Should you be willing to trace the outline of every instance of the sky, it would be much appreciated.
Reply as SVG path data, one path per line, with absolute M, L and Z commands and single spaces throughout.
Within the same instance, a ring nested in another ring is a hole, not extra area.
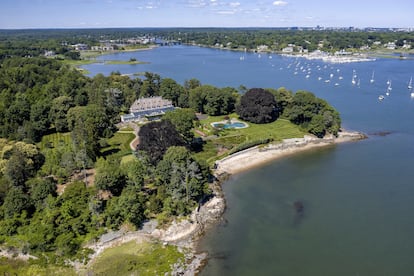
M 294 27 L 314 27 L 318 25 L 324 27 L 377 27 L 414 28 L 414 0 L 315 0 L 178 0 L 0 0 L 0 29 L 53 28 L 95 28 L 118 27 Z

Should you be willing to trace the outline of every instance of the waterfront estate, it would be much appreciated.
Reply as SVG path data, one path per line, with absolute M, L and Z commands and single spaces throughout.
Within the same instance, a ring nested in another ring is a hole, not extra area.
M 175 108 L 170 100 L 164 99 L 160 96 L 155 97 L 141 98 L 135 101 L 130 108 L 130 114 L 121 115 L 121 121 L 124 122 L 139 121 L 144 119 L 153 120 L 158 119 L 168 111 L 176 109 Z

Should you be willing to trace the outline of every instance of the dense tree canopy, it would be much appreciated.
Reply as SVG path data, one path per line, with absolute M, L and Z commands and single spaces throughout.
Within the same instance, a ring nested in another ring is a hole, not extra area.
M 294 123 L 302 126 L 311 133 L 319 137 L 323 137 L 326 133 L 337 134 L 340 128 L 341 123 L 339 113 L 325 101 L 316 97 L 313 93 L 302 91 L 297 91 L 293 97 L 293 100 L 290 107 L 286 110 L 286 114 L 290 120 Z
M 199 163 L 192 158 L 190 153 L 186 148 L 173 146 L 169 148 L 157 166 L 157 175 L 159 175 L 159 185 L 165 186 L 168 199 L 164 207 L 167 212 L 173 214 L 179 214 L 188 213 L 190 205 L 188 203 L 192 201 L 196 202 L 203 196 L 207 177 L 203 175 L 203 171 Z
M 234 111 L 235 106 L 238 96 L 237 90 L 228 87 L 220 89 L 211 85 L 202 85 L 194 88 L 190 90 L 189 95 L 189 106 L 197 112 L 204 113 L 215 116 L 228 114 Z
M 168 120 L 161 120 L 163 121 L 149 123 L 141 127 L 139 133 L 138 133 L 140 141 L 138 145 L 137 150 L 146 152 L 150 159 L 151 163 L 155 164 L 162 159 L 162 157 L 169 147 L 174 146 L 181 146 L 186 144 L 172 123 Z
M 263 89 L 259 88 L 252 88 L 243 95 L 242 95 L 240 103 L 237 107 L 236 111 L 240 118 L 247 121 L 260 124 L 261 123 L 268 123 L 273 121 L 277 119 L 279 114 L 276 106 L 277 104 L 274 96 L 269 92 Z
M 169 120 L 175 127 L 178 132 L 181 136 L 187 143 L 191 142 L 194 136 L 194 133 L 192 132 L 193 126 L 194 128 L 194 123 L 197 119 L 196 114 L 195 116 L 194 110 L 190 109 L 175 109 L 175 110 L 167 112 L 163 118 L 163 120 Z

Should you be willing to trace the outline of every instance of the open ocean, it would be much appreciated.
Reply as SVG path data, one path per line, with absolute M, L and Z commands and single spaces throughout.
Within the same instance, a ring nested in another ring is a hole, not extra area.
M 128 60 L 132 57 L 150 64 L 128 65 L 91 64 L 82 67 L 91 72 L 91 76 L 100 73 L 107 75 L 114 71 L 126 74 L 150 71 L 175 80 L 182 84 L 187 80 L 193 78 L 199 79 L 202 83 L 216 86 L 278 88 L 283 86 L 293 91 L 307 90 L 326 100 L 340 112 L 344 129 L 362 131 L 368 135 L 368 140 L 331 146 L 288 157 L 233 177 L 223 185 L 228 207 L 222 223 L 210 231 L 201 242 L 199 250 L 207 250 L 211 255 L 202 275 L 414 275 L 414 102 L 407 87 L 410 77 L 414 75 L 414 59 L 378 59 L 374 61 L 339 64 L 268 54 L 245 53 L 188 46 L 158 47 L 153 50 L 115 54 L 99 57 L 103 60 Z M 294 211 L 293 203 L 299 199 L 304 205 L 303 214 L 299 215 Z M 387 97 L 387 82 L 392 84 Z M 379 95 L 385 96 L 382 101 L 378 100 Z

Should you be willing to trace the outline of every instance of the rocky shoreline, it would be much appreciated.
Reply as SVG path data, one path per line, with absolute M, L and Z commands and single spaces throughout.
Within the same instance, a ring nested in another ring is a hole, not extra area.
M 185 253 L 185 261 L 175 264 L 172 268 L 170 275 L 197 275 L 206 263 L 208 256 L 208 252 L 197 252 L 197 244 L 199 240 L 208 230 L 221 220 L 226 207 L 225 200 L 221 187 L 221 182 L 225 181 L 229 176 L 255 167 L 284 156 L 318 147 L 340 143 L 360 140 L 366 138 L 366 135 L 358 132 L 349 132 L 341 131 L 337 137 L 332 136 L 323 138 L 318 138 L 311 136 L 306 136 L 302 138 L 286 139 L 280 143 L 270 144 L 264 147 L 254 147 L 231 155 L 216 162 L 217 167 L 214 172 L 216 179 L 210 186 L 213 192 L 212 197 L 198 208 L 191 213 L 188 218 L 179 220 L 175 219 L 167 229 L 157 229 L 157 222 L 153 220 L 146 222 L 140 230 L 132 232 L 123 232 L 122 230 L 103 235 L 97 243 L 87 246 L 92 249 L 96 252 L 90 256 L 90 264 L 105 249 L 133 240 L 138 241 L 158 241 L 164 244 L 171 244 L 177 246 L 181 252 Z M 77 271 L 82 271 L 82 265 L 78 264 L 73 264 Z
M 85 272 L 102 252 L 106 249 L 131 241 L 143 242 L 148 241 L 157 241 L 166 245 L 169 244 L 177 246 L 179 250 L 185 254 L 185 261 L 177 263 L 173 266 L 170 275 L 195 275 L 200 272 L 206 261 L 208 254 L 205 252 L 196 252 L 196 246 L 198 241 L 210 227 L 214 226 L 222 217 L 225 207 L 225 202 L 219 180 L 213 182 L 210 186 L 213 192 L 212 197 L 206 202 L 192 212 L 187 219 L 177 220 L 176 218 L 167 229 L 157 229 L 157 222 L 153 220 L 146 222 L 140 230 L 136 231 L 125 231 L 121 230 L 105 234 L 96 242 L 87 246 L 95 252 L 89 256 L 90 260 L 86 266 L 78 262 L 71 264 L 77 272 Z

